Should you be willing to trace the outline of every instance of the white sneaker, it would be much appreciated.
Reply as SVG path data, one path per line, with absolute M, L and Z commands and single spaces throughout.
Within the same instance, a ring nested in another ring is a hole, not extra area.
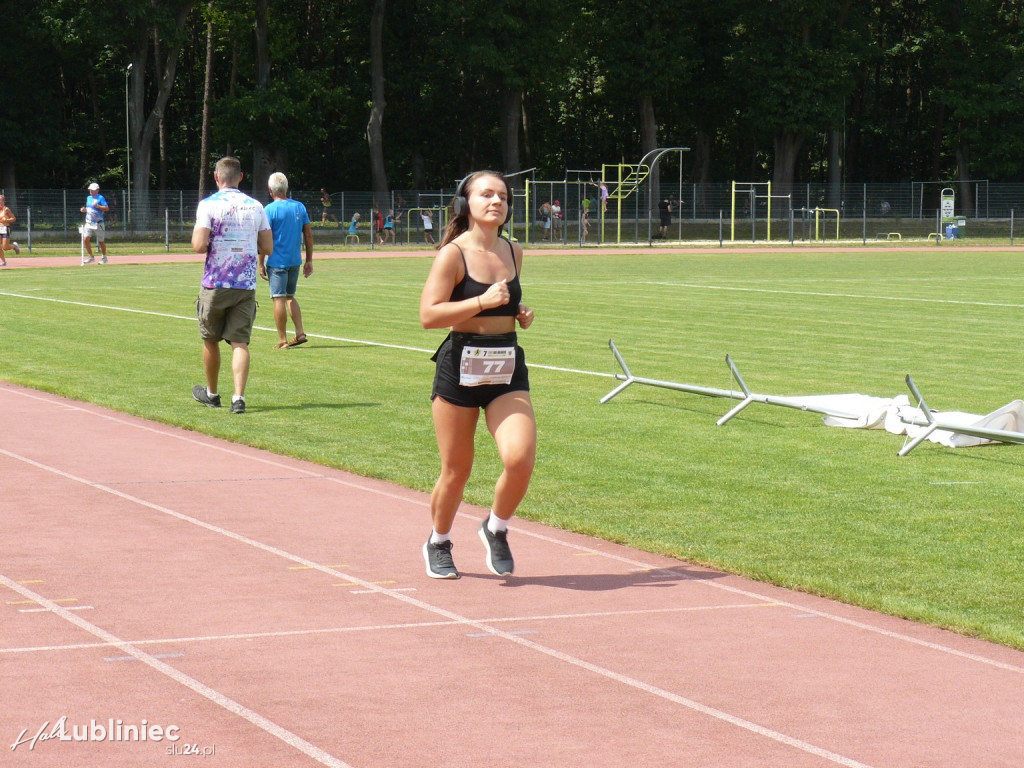
M 19 245 L 16 241 L 12 243 L 15 254 L 16 255 L 20 255 L 20 249 Z
M 99 264 L 107 264 L 108 260 L 106 255 L 103 255 L 100 259 Z
M 82 263 L 83 265 L 92 263 L 94 262 L 94 258 L 93 257 L 89 257 L 89 258 L 83 260 Z

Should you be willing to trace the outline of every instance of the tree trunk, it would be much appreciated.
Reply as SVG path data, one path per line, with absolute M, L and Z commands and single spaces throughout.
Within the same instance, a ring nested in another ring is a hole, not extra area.
M 945 130 L 946 107 L 944 102 L 940 100 L 935 111 L 935 115 L 932 146 L 931 153 L 931 176 L 934 181 L 942 181 L 943 173 L 942 169 L 943 143 Z
M 255 29 L 256 83 L 258 91 L 266 91 L 270 78 L 270 60 L 268 40 L 269 10 L 269 0 L 256 0 Z M 266 197 L 268 180 L 272 170 L 273 157 L 271 148 L 265 140 L 257 135 L 253 143 L 252 196 L 261 200 Z
M 4 189 L 7 206 L 17 213 L 16 215 L 21 216 L 17 212 L 18 206 L 18 198 L 16 181 L 15 164 L 13 160 L 4 159 L 0 159 L 0 189 Z
M 166 121 L 161 117 L 158 127 L 158 156 L 159 160 L 157 181 L 158 189 L 161 193 L 160 198 L 163 199 L 163 194 L 166 190 L 167 172 L 167 134 Z
M 649 94 L 643 94 L 640 98 L 639 110 L 640 118 L 641 152 L 645 155 L 658 147 L 658 128 L 653 103 L 653 97 Z M 660 181 L 657 163 L 650 170 L 648 197 L 640 204 L 650 209 L 650 215 L 654 215 L 661 197 L 660 188 Z
M 508 174 L 514 174 L 519 172 L 521 168 L 519 149 L 519 130 L 523 107 L 523 91 L 518 89 L 506 89 L 502 100 L 501 127 L 503 139 L 503 153 L 504 171 Z M 515 187 L 521 186 L 516 182 Z M 515 177 L 514 182 L 519 180 Z
M 229 77 L 229 87 L 228 91 L 229 99 L 234 99 L 236 95 L 236 90 L 238 71 L 238 51 L 236 46 L 232 44 L 232 50 L 231 67 Z M 233 156 L 233 143 L 229 140 L 225 145 L 224 155 L 229 156 Z
M 132 170 L 130 182 L 131 186 L 125 213 L 132 227 L 138 227 L 138 221 L 145 219 L 145 202 L 148 202 L 148 187 L 150 146 L 143 147 L 142 138 L 142 129 L 144 124 L 146 80 L 148 61 L 148 42 L 143 35 L 139 35 L 141 39 L 135 49 L 132 64 L 132 76 L 129 80 L 129 119 L 130 149 Z M 142 180 L 146 182 L 144 187 Z
M 973 215 L 974 211 L 973 189 L 970 180 L 970 146 L 961 140 L 957 143 L 955 154 L 957 166 L 958 184 L 959 189 L 955 209 L 963 215 Z
M 692 181 L 696 183 L 696 198 L 692 203 L 699 216 L 711 216 L 715 211 L 709 211 L 706 196 L 707 185 L 711 178 L 712 152 L 712 136 L 707 130 L 697 128 L 693 150 L 693 162 L 691 172 Z
M 532 154 L 530 140 L 530 128 L 524 100 L 521 103 L 521 115 L 523 151 L 527 166 L 532 167 L 533 165 Z
M 384 162 L 382 131 L 383 116 L 386 107 L 384 81 L 383 54 L 383 30 L 386 0 L 374 0 L 370 26 L 371 70 L 372 104 L 366 131 L 370 158 L 372 185 L 375 205 L 385 209 L 389 204 L 389 194 Z
M 204 81 L 199 174 L 199 186 L 198 190 L 200 199 L 204 198 L 209 185 L 210 167 L 209 163 L 210 149 L 210 104 L 212 84 L 213 33 L 212 16 L 213 2 L 210 0 L 207 7 L 208 13 L 211 13 L 211 19 L 207 23 L 206 55 Z
M 413 184 L 416 189 L 422 189 L 426 187 L 426 169 L 425 158 L 422 150 L 418 148 L 413 150 L 412 161 L 412 166 Z
M 156 95 L 152 108 L 147 111 L 145 104 L 146 90 L 146 73 L 150 44 L 149 29 L 140 29 L 136 37 L 132 55 L 133 75 L 131 82 L 129 101 L 129 132 L 131 136 L 133 196 L 132 203 L 133 223 L 144 229 L 150 221 L 149 199 L 152 151 L 152 144 L 173 86 L 181 45 L 180 41 L 169 48 L 163 60 L 154 62 L 157 76 Z M 175 18 L 175 23 L 179 31 L 183 29 L 189 12 L 195 0 L 185 0 L 179 8 Z
M 828 208 L 841 209 L 842 195 L 843 159 L 842 154 L 843 131 L 839 129 L 835 129 L 829 132 L 828 188 L 827 202 Z
M 158 189 L 161 193 L 161 201 L 166 190 L 167 168 L 167 133 L 166 122 L 161 114 L 161 116 L 158 121 L 158 172 L 157 181 Z M 154 46 L 154 60 L 159 62 L 161 59 L 160 36 L 154 28 L 153 40 Z
M 704 184 L 709 182 L 711 178 L 712 154 L 712 138 L 710 133 L 702 128 L 697 128 L 693 149 L 691 175 L 692 181 L 699 184 Z
M 772 194 L 781 195 L 792 193 L 796 163 L 804 141 L 804 136 L 790 132 L 780 131 L 775 134 L 774 143 L 775 154 L 772 181 Z
M 100 156 L 106 158 L 108 150 L 101 108 L 99 103 L 98 88 L 94 71 L 90 70 L 88 74 L 88 80 L 90 95 L 90 100 L 93 113 L 93 118 L 96 124 L 98 145 Z

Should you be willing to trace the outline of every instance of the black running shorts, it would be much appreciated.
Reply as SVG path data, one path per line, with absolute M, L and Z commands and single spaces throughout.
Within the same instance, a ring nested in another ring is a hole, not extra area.
M 518 346 L 516 333 L 492 335 L 483 335 L 452 332 L 444 341 L 431 359 L 437 363 L 431 398 L 439 397 L 454 405 L 473 408 L 485 408 L 497 397 L 513 391 L 529 391 L 529 378 L 523 349 Z M 515 368 L 509 384 L 487 384 L 475 386 L 460 385 L 460 364 L 463 348 L 468 345 L 487 347 L 515 346 Z

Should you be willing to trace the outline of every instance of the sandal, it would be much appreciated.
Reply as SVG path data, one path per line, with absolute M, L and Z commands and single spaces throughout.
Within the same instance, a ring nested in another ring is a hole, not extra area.
M 292 347 L 298 346 L 307 342 L 307 338 L 305 334 L 300 334 L 295 337 L 287 346 Z
M 282 341 L 274 345 L 274 349 L 286 349 L 290 346 L 288 342 L 286 341 Z

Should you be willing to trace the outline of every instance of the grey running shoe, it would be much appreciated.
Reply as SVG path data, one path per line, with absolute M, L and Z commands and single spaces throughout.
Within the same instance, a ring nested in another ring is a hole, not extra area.
M 232 402 L 230 409 L 231 414 L 240 414 L 245 413 L 246 407 L 244 399 L 240 399 Z
M 108 260 L 106 255 L 102 255 L 99 261 L 99 264 L 107 264 Z
M 455 567 L 451 552 L 453 543 L 449 541 L 433 544 L 428 540 L 423 546 L 423 555 L 426 566 L 426 572 L 429 577 L 437 579 L 457 579 L 461 576 Z
M 193 397 L 198 402 L 210 407 L 221 407 L 221 400 L 219 394 L 215 396 L 210 397 L 205 386 L 201 385 L 195 385 L 192 390 Z
M 507 541 L 507 530 L 495 534 L 490 532 L 487 526 L 487 518 L 481 522 L 478 532 L 479 536 L 487 551 L 486 564 L 488 569 L 497 576 L 510 576 L 514 571 L 514 560 Z
M 88 258 L 83 260 L 82 263 L 83 265 L 88 264 L 90 264 L 94 262 L 94 257 L 90 257 Z

